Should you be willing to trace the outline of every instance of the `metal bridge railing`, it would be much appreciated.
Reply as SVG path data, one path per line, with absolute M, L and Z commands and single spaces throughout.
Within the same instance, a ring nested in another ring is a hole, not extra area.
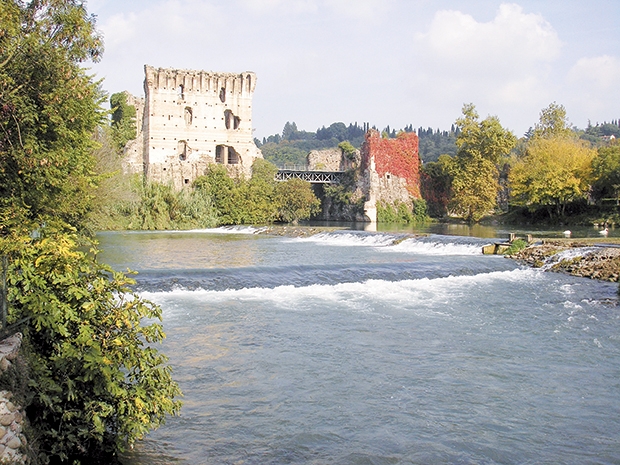
M 280 169 L 276 175 L 276 181 L 286 181 L 292 179 L 299 179 L 316 184 L 336 184 L 341 182 L 344 171 L 324 171 L 308 170 L 304 171 L 298 170 Z
M 307 164 L 295 164 L 286 163 L 277 165 L 278 170 L 283 170 L 302 171 L 309 171 L 309 168 Z

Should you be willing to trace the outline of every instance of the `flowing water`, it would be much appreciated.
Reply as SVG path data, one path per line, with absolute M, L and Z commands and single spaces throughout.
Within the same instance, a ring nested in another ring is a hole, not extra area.
M 123 459 L 126 464 L 491 464 L 533 463 L 620 464 L 620 309 L 615 302 L 617 285 L 525 268 L 503 257 L 481 255 L 481 246 L 489 239 L 435 234 L 414 239 L 397 232 L 334 231 L 303 239 L 258 235 L 250 227 L 189 232 L 107 233 L 100 235 L 103 259 L 118 269 L 137 269 L 138 292 L 162 306 L 167 338 L 161 349 L 168 355 L 185 397 L 181 415 L 171 418 Z

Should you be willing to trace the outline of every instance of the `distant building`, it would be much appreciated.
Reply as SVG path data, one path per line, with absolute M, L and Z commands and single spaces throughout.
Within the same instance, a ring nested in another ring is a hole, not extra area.
M 252 135 L 252 98 L 256 83 L 256 75 L 250 71 L 239 74 L 156 68 L 145 65 L 144 101 L 133 97 L 127 102 L 136 105 L 138 132 L 136 140 L 128 143 L 125 149 L 126 158 L 125 165 L 128 171 L 137 172 L 142 171 L 148 180 L 163 183 L 171 183 L 179 190 L 191 184 L 198 177 L 204 174 L 208 164 L 215 163 L 225 165 L 231 174 L 250 175 L 253 161 L 263 156 L 254 143 Z

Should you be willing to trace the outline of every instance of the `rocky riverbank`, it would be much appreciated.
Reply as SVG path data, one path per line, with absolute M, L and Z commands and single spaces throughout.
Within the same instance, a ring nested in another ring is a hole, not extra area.
M 615 282 L 620 281 L 620 247 L 607 247 L 602 244 L 590 244 L 582 242 L 554 241 L 544 241 L 543 243 L 529 246 L 511 257 L 524 264 L 538 268 L 544 268 L 550 271 L 567 273 L 576 276 Z

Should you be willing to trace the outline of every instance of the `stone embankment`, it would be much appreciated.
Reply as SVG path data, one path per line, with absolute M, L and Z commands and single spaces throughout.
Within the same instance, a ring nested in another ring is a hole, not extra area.
M 543 267 L 550 271 L 567 273 L 576 276 L 615 282 L 620 281 L 620 248 L 614 247 L 606 247 L 602 244 L 595 246 L 585 243 L 557 241 L 548 241 L 538 245 L 531 245 L 511 257 L 522 263 L 539 268 Z
M 9 463 L 27 463 L 27 457 L 21 453 L 27 445 L 23 430 L 25 416 L 20 407 L 12 402 L 13 396 L 11 392 L 4 390 L 0 390 L 0 464 Z M 18 333 L 0 342 L 0 368 L 1 372 L 7 371 L 17 357 L 21 346 L 22 335 Z

